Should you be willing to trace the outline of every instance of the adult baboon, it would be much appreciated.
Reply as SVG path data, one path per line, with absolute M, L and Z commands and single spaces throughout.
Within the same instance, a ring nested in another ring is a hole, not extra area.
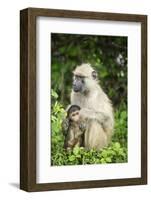
M 71 95 L 71 104 L 77 105 L 81 108 L 80 112 L 80 116 L 84 119 L 88 120 L 84 137 L 84 144 L 85 148 L 90 149 L 94 148 L 98 150 L 108 145 L 109 142 L 111 138 L 113 131 L 114 123 L 113 110 L 111 102 L 100 86 L 98 82 L 98 79 L 96 71 L 92 68 L 90 64 L 83 64 L 81 65 L 76 67 L 76 68 L 73 73 L 74 75 L 73 79 L 73 83 Z

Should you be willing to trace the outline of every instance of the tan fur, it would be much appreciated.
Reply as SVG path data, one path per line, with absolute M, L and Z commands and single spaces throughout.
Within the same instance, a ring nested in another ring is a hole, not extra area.
M 84 137 L 84 145 L 87 149 L 91 149 L 93 148 L 98 150 L 108 145 L 109 142 L 111 138 L 113 131 L 114 123 L 113 110 L 111 102 L 98 83 L 98 81 L 93 79 L 91 75 L 94 70 L 91 66 L 90 64 L 81 64 L 83 65 L 77 67 L 73 73 L 75 74 L 73 75 L 80 75 L 86 77 L 85 80 L 88 91 L 85 95 L 85 93 L 76 92 L 72 91 L 71 96 L 71 104 L 73 104 L 77 105 L 81 107 L 80 114 L 81 117 L 88 120 L 88 121 Z

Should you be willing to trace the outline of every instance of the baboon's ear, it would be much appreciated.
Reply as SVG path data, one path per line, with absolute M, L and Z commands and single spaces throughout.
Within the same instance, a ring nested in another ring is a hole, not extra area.
M 97 79 L 98 76 L 96 71 L 92 71 L 92 77 L 94 80 Z

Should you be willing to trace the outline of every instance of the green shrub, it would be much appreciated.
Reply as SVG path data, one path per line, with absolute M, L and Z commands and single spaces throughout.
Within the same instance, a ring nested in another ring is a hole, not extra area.
M 51 119 L 51 165 L 57 165 L 55 166 L 66 165 L 71 165 L 90 164 L 94 164 L 115 163 L 122 163 L 127 162 L 127 112 L 125 104 L 121 105 L 119 109 L 115 111 L 115 127 L 114 134 L 112 140 L 112 142 L 105 148 L 99 151 L 93 150 L 86 150 L 82 147 L 76 147 L 72 150 L 66 151 L 63 146 L 64 146 L 64 137 L 61 129 L 61 125 L 63 117 L 65 117 L 65 111 L 61 103 L 58 102 L 58 96 L 57 94 L 53 89 L 51 94 L 52 98 Z

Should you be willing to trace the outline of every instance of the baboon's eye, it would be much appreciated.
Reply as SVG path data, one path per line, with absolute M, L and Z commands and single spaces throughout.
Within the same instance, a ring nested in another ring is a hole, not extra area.
M 81 78 L 81 82 L 84 83 L 85 82 L 85 78 Z
M 78 79 L 84 79 L 86 77 L 79 75 L 75 75 L 75 78 Z

